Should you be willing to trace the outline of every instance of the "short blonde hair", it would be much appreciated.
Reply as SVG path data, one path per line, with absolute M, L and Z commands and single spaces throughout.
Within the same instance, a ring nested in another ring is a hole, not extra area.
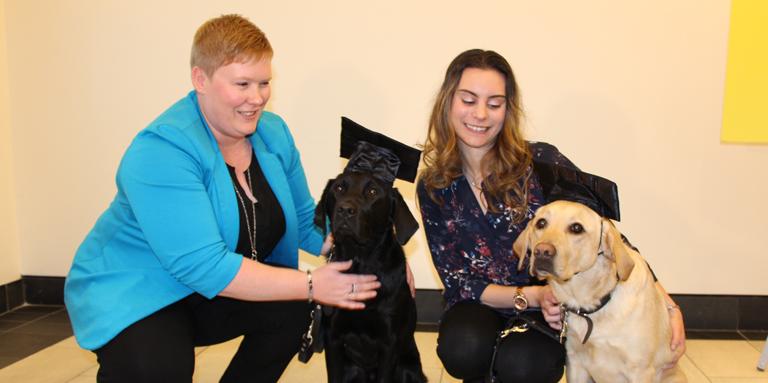
M 235 14 L 229 14 L 208 20 L 199 27 L 194 37 L 191 53 L 190 67 L 200 67 L 210 77 L 220 67 L 235 62 L 246 62 L 250 60 L 259 60 L 263 58 L 271 58 L 273 53 L 272 47 L 264 33 L 255 25 L 246 18 Z

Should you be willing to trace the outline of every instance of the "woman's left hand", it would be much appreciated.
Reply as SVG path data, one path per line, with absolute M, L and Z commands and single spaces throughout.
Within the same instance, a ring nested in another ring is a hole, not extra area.
M 551 286 L 547 285 L 541 287 L 539 297 L 539 303 L 545 320 L 551 328 L 558 330 L 562 328 L 560 303 L 554 295 Z
M 332 234 L 329 234 L 326 238 L 321 248 L 320 255 L 324 256 L 328 256 L 329 253 L 333 246 L 333 238 Z
M 662 368 L 666 369 L 674 367 L 685 352 L 686 348 L 685 342 L 686 338 L 682 312 L 660 283 L 657 281 L 655 284 L 664 297 L 664 302 L 667 306 L 667 310 L 669 317 L 669 322 L 671 333 L 670 347 L 673 353 L 673 359 Z
M 411 270 L 409 264 L 406 259 L 406 278 L 412 297 L 415 298 L 416 292 L 415 284 L 415 280 Z
M 673 352 L 673 360 L 664 366 L 664 369 L 673 368 L 679 360 L 684 354 L 686 349 L 685 340 L 686 340 L 684 324 L 682 313 L 678 306 L 673 306 L 668 309 L 668 313 L 670 317 L 671 337 L 670 347 Z

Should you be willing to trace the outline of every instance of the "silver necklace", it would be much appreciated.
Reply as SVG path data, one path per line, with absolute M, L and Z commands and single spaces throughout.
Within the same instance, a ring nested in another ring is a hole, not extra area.
M 251 201 L 251 205 L 253 217 L 253 230 L 251 230 L 251 225 L 248 216 L 244 199 L 240 192 L 238 187 L 234 184 L 235 191 L 238 198 L 243 209 L 243 213 L 245 216 L 246 223 L 246 227 L 248 232 L 248 238 L 250 243 L 251 251 L 251 259 L 255 260 L 257 259 L 258 253 L 255 247 L 256 239 L 256 216 L 255 205 L 259 202 L 254 195 L 255 201 Z M 246 175 L 248 183 L 249 188 L 253 194 L 253 190 L 250 173 L 250 166 L 246 171 Z M 237 182 L 236 178 L 234 182 Z
M 479 203 L 484 210 L 487 210 L 487 203 L 482 186 L 482 180 L 480 184 L 475 181 L 475 177 L 466 169 L 463 169 L 465 177 L 472 188 L 476 189 L 480 193 L 476 193 L 477 197 Z
M 468 170 L 464 169 L 465 177 L 468 181 L 470 185 L 478 190 L 482 191 L 482 180 L 480 184 L 478 184 L 475 180 L 475 178 Z

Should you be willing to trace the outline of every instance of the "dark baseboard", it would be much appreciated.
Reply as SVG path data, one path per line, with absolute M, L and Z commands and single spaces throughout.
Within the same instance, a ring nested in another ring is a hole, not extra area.
M 24 304 L 24 300 L 22 282 L 20 279 L 0 286 L 0 314 L 14 309 Z
M 701 295 L 683 294 L 670 294 L 680 307 L 684 315 L 686 329 L 705 331 L 754 331 L 763 332 L 768 330 L 768 296 Z M 444 308 L 444 302 L 440 290 L 431 290 L 422 289 L 417 291 L 416 301 L 418 309 L 418 324 L 426 328 L 437 325 Z
M 679 304 L 684 315 L 686 329 L 697 331 L 768 331 L 768 296 L 704 295 L 680 294 L 672 294 L 673 299 Z M 64 277 L 23 276 L 19 280 L 0 286 L 0 314 L 25 304 L 50 305 L 63 305 Z M 416 303 L 418 310 L 418 324 L 420 329 L 436 329 L 445 305 L 440 290 L 430 289 L 418 289 L 416 296 Z
M 63 295 L 64 283 L 65 277 L 59 277 L 27 276 L 22 276 L 22 278 L 4 285 L 0 285 L 0 314 L 10 311 L 25 304 L 46 305 L 64 305 Z

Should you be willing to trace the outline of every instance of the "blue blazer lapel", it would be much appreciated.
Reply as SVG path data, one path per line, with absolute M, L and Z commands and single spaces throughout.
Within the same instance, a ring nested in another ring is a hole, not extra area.
M 200 110 L 199 105 L 195 91 L 191 91 L 188 96 L 192 101 L 200 122 L 201 131 L 197 131 L 202 151 L 210 151 L 214 156 L 201 156 L 206 177 L 205 181 L 212 205 L 220 227 L 220 231 L 228 250 L 235 252 L 239 236 L 239 215 L 234 188 L 230 175 L 216 140 Z

